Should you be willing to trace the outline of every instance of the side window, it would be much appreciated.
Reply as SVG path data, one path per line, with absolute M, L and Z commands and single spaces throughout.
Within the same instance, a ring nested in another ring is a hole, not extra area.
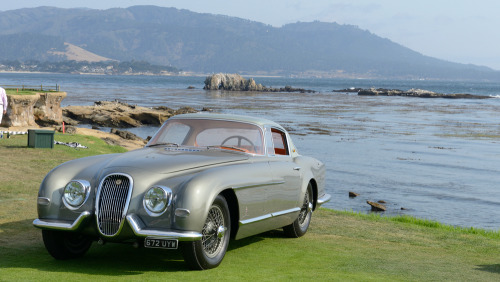
M 272 138 L 274 146 L 274 151 L 275 155 L 289 155 L 288 146 L 287 142 L 286 141 L 286 137 L 285 133 L 277 129 L 272 128 L 271 130 Z

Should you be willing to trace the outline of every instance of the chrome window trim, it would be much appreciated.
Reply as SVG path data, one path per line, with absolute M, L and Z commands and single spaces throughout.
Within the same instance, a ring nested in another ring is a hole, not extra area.
M 130 175 L 123 173 L 110 173 L 101 179 L 100 183 L 97 190 L 95 206 L 96 215 L 96 219 L 97 229 L 102 236 L 109 237 L 113 237 L 119 234 L 121 231 L 123 227 L 125 220 L 124 220 L 127 214 L 131 198 L 134 184 L 133 179 Z M 99 227 L 99 216 L 100 212 L 99 207 L 99 202 L 101 194 L 102 186 L 105 180 L 112 175 L 120 175 L 128 178 L 130 182 L 128 193 L 128 197 L 126 201 L 125 206 L 122 212 L 122 216 L 121 220 L 120 225 L 117 232 L 114 234 L 110 235 L 106 235 L 102 233 Z
M 290 142 L 291 138 L 289 136 L 287 131 L 283 130 L 282 129 L 275 126 L 269 125 L 265 125 L 264 128 L 266 145 L 265 146 L 267 153 L 266 155 L 270 157 L 281 158 L 292 158 L 292 151 L 290 146 Z M 278 130 L 280 132 L 284 134 L 285 138 L 288 155 L 277 155 L 273 152 L 269 152 L 268 148 L 272 147 L 274 152 L 274 143 L 272 137 L 272 129 Z M 266 144 L 270 142 L 269 146 Z
M 255 126 L 260 131 L 262 140 L 261 139 L 262 145 L 263 147 L 264 145 L 264 150 L 262 154 L 251 153 L 243 152 L 242 153 L 254 156 L 266 156 L 266 149 L 267 151 L 265 137 L 266 133 L 265 126 L 263 127 L 262 125 L 252 122 L 229 119 L 213 117 L 207 118 L 209 117 L 190 117 L 185 119 L 186 120 L 195 120 L 222 121 L 228 122 L 245 124 Z M 168 123 L 168 119 L 158 130 L 150 140 L 145 146 L 145 147 L 149 147 L 151 142 L 153 141 L 160 132 L 166 125 Z M 182 120 L 185 118 L 174 118 L 176 119 L 172 119 L 172 121 L 178 121 Z M 198 146 L 202 148 L 206 146 Z M 188 133 L 191 134 L 191 131 Z

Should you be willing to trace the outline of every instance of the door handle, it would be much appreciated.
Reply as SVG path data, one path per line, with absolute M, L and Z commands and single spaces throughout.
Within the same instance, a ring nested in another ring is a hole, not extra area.
M 301 168 L 302 167 L 294 167 L 293 170 L 299 171 Z

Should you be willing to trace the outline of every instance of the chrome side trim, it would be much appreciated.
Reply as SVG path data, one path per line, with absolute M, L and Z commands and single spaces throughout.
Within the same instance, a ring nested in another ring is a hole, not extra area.
M 272 216 L 275 217 L 291 213 L 297 212 L 301 210 L 301 208 L 297 207 L 292 209 L 291 209 L 278 212 L 272 213 Z
M 329 201 L 330 201 L 331 197 L 331 195 L 330 194 L 326 194 L 324 195 L 320 198 L 317 201 L 317 205 L 319 206 Z
M 85 219 L 91 215 L 92 214 L 88 211 L 83 211 L 79 216 L 74 222 L 70 223 L 52 220 L 35 219 L 33 222 L 33 226 L 43 229 L 51 229 L 55 230 L 72 231 L 77 230 Z
M 239 224 L 240 226 L 243 225 L 252 223 L 262 221 L 268 219 L 272 217 L 272 214 L 268 214 L 261 216 L 245 220 L 240 220 Z
M 235 189 L 240 189 L 256 187 L 263 186 L 267 186 L 283 184 L 286 182 L 284 181 L 274 181 L 272 182 L 263 183 L 255 184 L 245 185 L 239 186 L 235 186 L 231 188 Z
M 295 207 L 297 208 L 294 208 L 277 212 L 272 213 L 257 217 L 240 221 L 239 224 L 240 226 L 261 221 L 274 217 L 276 217 L 292 213 L 297 212 L 301 210 L 299 207 Z
M 172 239 L 177 239 L 180 241 L 192 241 L 201 240 L 202 234 L 197 232 L 189 231 L 179 232 L 171 231 L 167 231 L 157 230 L 145 228 L 145 226 L 141 219 L 135 214 L 129 214 L 126 218 L 135 235 L 138 237 L 144 237 L 153 236 L 157 238 Z

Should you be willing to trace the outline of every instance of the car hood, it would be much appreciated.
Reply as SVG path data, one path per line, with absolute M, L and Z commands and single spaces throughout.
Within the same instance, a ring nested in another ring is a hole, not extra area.
M 121 154 L 112 159 L 106 166 L 107 168 L 120 167 L 132 167 L 150 171 L 156 173 L 172 173 L 190 169 L 200 168 L 210 166 L 236 162 L 247 160 L 249 156 L 241 153 L 214 149 L 215 150 L 201 150 L 185 148 L 158 147 L 154 148 L 145 148 Z

